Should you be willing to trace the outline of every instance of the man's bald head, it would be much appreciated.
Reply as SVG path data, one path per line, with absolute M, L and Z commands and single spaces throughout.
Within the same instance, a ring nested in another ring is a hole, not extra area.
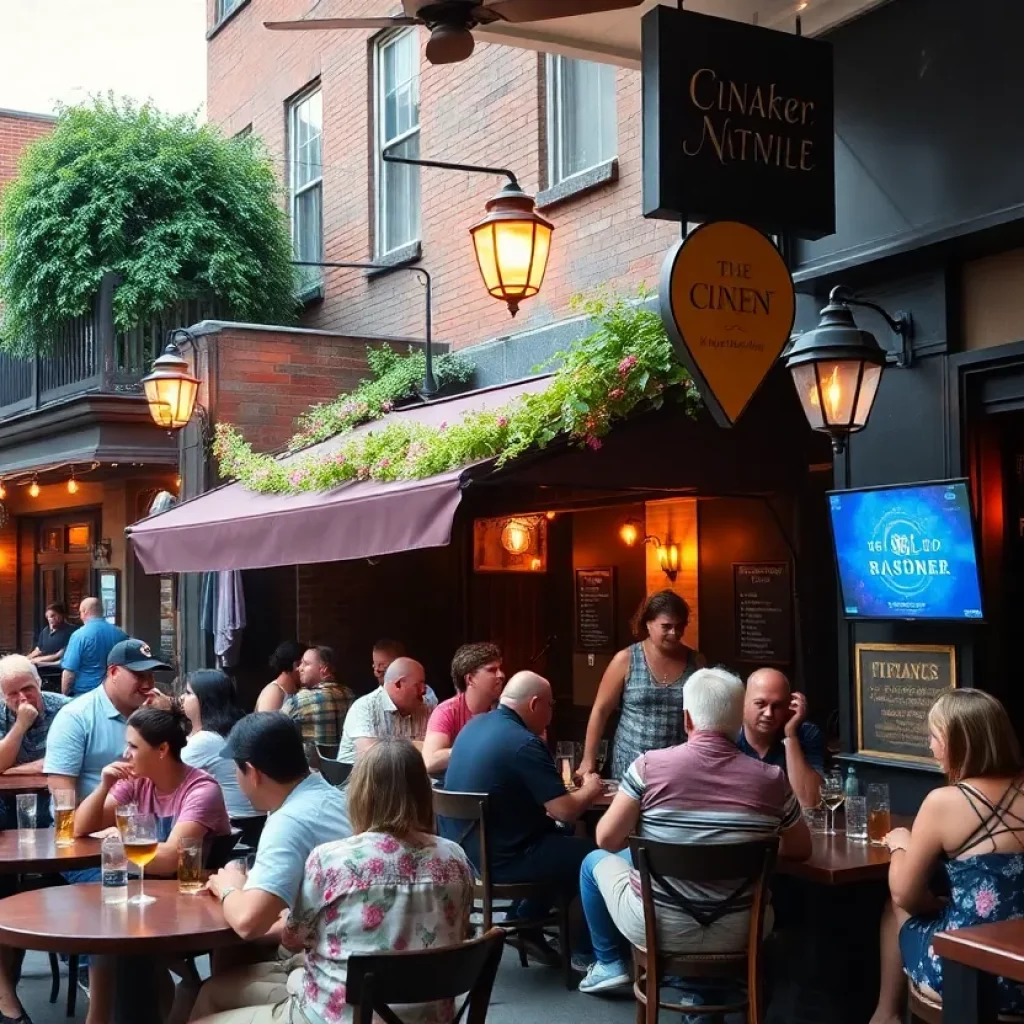
M 553 702 L 551 686 L 548 680 L 533 671 L 520 671 L 512 676 L 506 684 L 501 697 L 501 704 L 516 712 L 530 730 L 539 736 L 551 722 Z
M 426 689 L 424 668 L 420 662 L 408 657 L 395 658 L 385 671 L 383 684 L 388 695 L 401 713 L 408 716 L 422 706 Z
M 747 680 L 744 708 L 744 725 L 747 730 L 766 738 L 773 738 L 781 732 L 790 716 L 790 706 L 792 695 L 790 684 L 785 674 L 774 668 L 765 667 L 754 671 Z
M 84 621 L 88 619 L 100 617 L 102 613 L 102 605 L 99 599 L 95 597 L 86 597 L 81 602 L 79 608 L 80 618 Z

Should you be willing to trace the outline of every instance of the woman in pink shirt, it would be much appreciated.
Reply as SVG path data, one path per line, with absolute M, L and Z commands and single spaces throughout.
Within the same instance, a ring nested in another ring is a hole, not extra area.
M 429 774 L 440 777 L 446 771 L 456 737 L 473 716 L 493 710 L 500 698 L 505 682 L 500 649 L 490 642 L 462 645 L 456 652 L 452 662 L 452 679 L 457 692 L 456 696 L 442 702 L 434 709 L 429 720 L 423 746 L 423 757 Z

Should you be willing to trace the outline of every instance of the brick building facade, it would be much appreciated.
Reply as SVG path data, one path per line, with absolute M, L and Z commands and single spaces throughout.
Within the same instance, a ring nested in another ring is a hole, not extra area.
M 25 148 L 28 144 L 50 133 L 56 119 L 47 115 L 0 109 L 0 189 L 17 174 L 18 163 Z

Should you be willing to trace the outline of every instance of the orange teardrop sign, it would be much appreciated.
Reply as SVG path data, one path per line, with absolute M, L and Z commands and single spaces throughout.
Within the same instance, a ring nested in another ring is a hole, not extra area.
M 789 339 L 795 316 L 795 290 L 783 258 L 773 243 L 758 230 L 739 222 L 721 221 L 700 226 L 670 251 L 663 267 L 660 292 L 662 316 L 678 356 L 690 372 L 712 416 L 722 426 L 733 426 L 749 403 Z

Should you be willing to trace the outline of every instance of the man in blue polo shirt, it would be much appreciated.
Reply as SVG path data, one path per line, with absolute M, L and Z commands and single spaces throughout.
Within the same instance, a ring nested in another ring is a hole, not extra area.
M 444 787 L 455 792 L 480 792 L 489 794 L 488 833 L 492 880 L 501 883 L 550 882 L 553 890 L 575 894 L 578 890 L 580 864 L 594 846 L 592 840 L 575 836 L 557 827 L 556 822 L 571 823 L 578 819 L 603 792 L 599 775 L 589 773 L 575 792 L 567 792 L 548 748 L 539 737 L 551 722 L 553 699 L 549 682 L 533 672 L 519 672 L 507 682 L 497 710 L 476 716 L 459 732 L 452 749 Z M 443 835 L 461 844 L 479 873 L 479 835 L 464 822 L 442 819 L 438 822 Z M 544 962 L 550 962 L 552 952 L 539 934 L 523 932 L 528 948 Z M 533 901 L 522 901 L 513 917 L 534 920 L 545 916 L 550 906 L 533 905 Z M 589 948 L 589 936 L 582 945 Z
M 115 645 L 129 638 L 124 631 L 106 621 L 103 615 L 101 602 L 96 597 L 87 597 L 80 603 L 79 614 L 84 624 L 69 637 L 61 662 L 62 670 L 61 688 L 63 693 L 77 697 L 98 687 L 107 674 L 107 657 Z
M 781 767 L 788 777 L 790 785 L 802 807 L 816 807 L 820 802 L 820 788 L 824 770 L 825 752 L 822 734 L 816 726 L 806 720 L 807 706 L 805 695 L 791 690 L 787 677 L 777 669 L 763 668 L 753 672 L 747 680 L 744 708 L 744 724 L 737 739 L 737 745 L 741 751 L 766 763 Z

